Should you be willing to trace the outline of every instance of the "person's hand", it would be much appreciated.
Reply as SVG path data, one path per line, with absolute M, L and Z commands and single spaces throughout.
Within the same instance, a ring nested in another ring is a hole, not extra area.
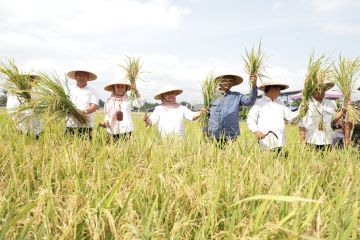
M 131 89 L 135 91 L 137 90 L 137 87 L 135 82 L 131 82 Z
M 257 80 L 257 75 L 255 74 L 251 74 L 250 77 L 250 81 L 253 86 L 256 86 Z
M 104 122 L 100 123 L 99 122 L 99 126 L 105 128 L 110 126 L 109 121 L 105 120 Z
M 147 125 L 149 121 L 149 117 L 147 113 L 145 113 L 143 119 L 143 120 Z
M 202 110 L 201 108 L 201 113 L 205 115 L 206 116 L 208 116 L 210 113 L 210 109 L 208 108 L 203 108 Z
M 264 139 L 265 138 L 265 134 L 260 131 L 256 131 L 255 134 L 255 135 L 258 141 L 259 140 Z

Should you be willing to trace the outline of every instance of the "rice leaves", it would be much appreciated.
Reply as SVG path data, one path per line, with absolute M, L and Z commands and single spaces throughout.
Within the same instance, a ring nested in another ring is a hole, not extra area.
M 123 68 L 126 71 L 127 75 L 128 78 L 131 83 L 136 83 L 136 80 L 139 79 L 139 75 L 144 72 L 141 72 L 141 67 L 142 69 L 143 64 L 140 57 L 136 58 L 137 57 L 132 57 L 126 56 L 125 63 L 125 65 L 123 65 L 119 64 L 119 66 Z M 136 98 L 136 95 L 133 89 L 132 89 L 130 93 L 131 100 Z
M 333 64 L 333 80 L 343 94 L 344 99 L 343 103 L 343 107 L 347 109 L 346 120 L 347 122 L 358 123 L 360 122 L 360 111 L 355 106 L 350 104 L 348 106 L 347 102 L 351 100 L 352 93 L 356 90 L 355 87 L 356 82 L 359 77 L 360 69 L 360 59 L 359 57 L 353 60 L 346 59 L 346 58 L 340 55 L 337 64 Z
M 261 47 L 261 42 L 260 42 L 256 50 L 254 46 L 253 46 L 251 50 L 249 51 L 245 48 L 246 53 L 244 57 L 243 55 L 242 57 L 245 63 L 245 69 L 246 73 L 250 76 L 253 75 L 257 75 L 260 79 L 260 81 L 262 77 L 267 77 L 265 74 L 266 72 L 264 64 L 264 54 Z M 252 84 L 251 81 L 250 84 Z
M 327 82 L 331 75 L 331 68 L 330 70 L 331 65 L 328 62 L 325 55 L 321 55 L 319 58 L 315 59 L 314 54 L 313 52 L 310 57 L 309 62 L 307 68 L 307 72 L 306 77 L 304 83 L 304 88 L 302 93 L 303 97 L 302 102 L 300 108 L 300 117 L 304 117 L 306 114 L 306 109 L 308 105 L 308 102 L 311 97 L 316 90 Z
M 219 89 L 218 88 L 220 81 L 221 83 L 221 78 L 216 78 L 213 73 L 214 72 L 210 72 L 203 81 L 201 85 L 203 99 L 204 107 L 205 109 L 209 108 L 214 100 L 219 97 L 220 93 Z M 201 121 L 203 126 L 207 126 L 208 122 L 208 117 L 204 115 L 201 116 Z
M 29 74 L 21 73 L 13 60 L 8 60 L 8 64 L 2 63 L 0 65 L 0 72 L 2 75 L 2 79 L 6 81 L 3 85 L 7 91 L 11 94 L 17 95 L 21 100 L 28 101 L 31 99 L 30 90 L 31 86 L 30 81 L 30 76 Z
M 17 111 L 32 110 L 33 114 L 38 115 L 44 115 L 49 117 L 53 120 L 59 120 L 63 119 L 67 116 L 73 117 L 75 119 L 81 124 L 87 123 L 87 117 L 83 113 L 79 111 L 76 107 L 71 101 L 67 93 L 62 84 L 58 78 L 54 76 L 53 79 L 44 73 L 40 73 L 38 82 L 34 88 L 34 91 L 32 91 L 33 96 L 34 96 L 32 100 L 18 107 Z

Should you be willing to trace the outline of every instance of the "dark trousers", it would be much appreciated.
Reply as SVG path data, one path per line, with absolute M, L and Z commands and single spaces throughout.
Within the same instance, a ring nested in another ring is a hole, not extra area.
M 122 141 L 126 141 L 130 139 L 132 132 L 126 132 L 128 133 L 118 134 L 112 134 L 108 133 L 107 136 L 107 143 L 112 142 L 110 141 L 118 142 L 119 140 Z
M 70 134 L 68 135 L 72 135 L 70 136 L 76 135 L 80 137 L 88 137 L 90 141 L 91 139 L 92 141 L 92 128 L 77 128 L 67 127 L 65 131 L 65 135 Z

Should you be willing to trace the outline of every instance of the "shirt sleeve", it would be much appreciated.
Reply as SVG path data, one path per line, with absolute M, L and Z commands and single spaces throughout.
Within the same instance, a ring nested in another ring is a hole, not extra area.
M 257 127 L 259 113 L 260 107 L 259 105 L 255 103 L 255 104 L 250 110 L 247 116 L 247 124 L 250 131 L 254 133 L 258 130 L 258 125 Z
M 258 88 L 257 87 L 255 88 L 251 88 L 251 90 L 248 96 L 244 95 L 243 94 L 240 98 L 240 106 L 242 105 L 246 106 L 250 106 L 254 105 L 255 101 L 256 101 L 258 92 Z
M 184 118 L 188 120 L 193 121 L 194 115 L 195 117 L 196 112 L 194 112 L 189 109 L 185 106 L 182 106 L 184 115 Z
M 107 100 L 104 105 L 104 120 L 106 121 L 110 121 L 110 117 L 108 113 L 107 115 Z
M 159 107 L 155 107 L 154 111 L 153 112 L 150 116 L 149 119 L 150 119 L 152 124 L 158 124 L 160 117 L 160 109 Z
M 93 90 L 91 93 L 90 102 L 90 104 L 94 104 L 99 105 L 99 99 L 97 95 Z
M 292 122 L 298 117 L 300 112 L 300 107 L 297 111 L 293 112 L 284 104 L 282 103 L 284 113 L 284 117 L 287 121 Z

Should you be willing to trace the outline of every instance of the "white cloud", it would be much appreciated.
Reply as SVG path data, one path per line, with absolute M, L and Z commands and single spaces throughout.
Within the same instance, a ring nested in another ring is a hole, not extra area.
M 92 33 L 100 33 L 106 31 L 116 30 L 141 26 L 158 26 L 174 28 L 179 26 L 181 17 L 189 13 L 189 9 L 179 7 L 171 4 L 164 0 L 160 1 L 156 0 L 148 1 L 118 0 L 78 0 L 74 1 L 70 0 L 57 1 L 37 0 L 30 1 L 20 0 L 7 1 L 1 0 L 0 5 L 1 8 L 0 13 L 2 20 L 2 25 L 0 29 L 19 31 L 31 31 L 37 34 L 47 33 L 55 36 L 67 34 Z
M 347 35 L 349 36 L 360 35 L 360 26 L 359 24 L 349 23 L 327 23 L 322 27 L 322 31 L 326 33 L 338 35 Z
M 352 2 L 356 2 L 353 0 L 311 0 L 312 5 L 313 5 L 318 11 L 326 13 L 327 12 L 332 12 L 340 10 L 345 8 L 351 6 Z

